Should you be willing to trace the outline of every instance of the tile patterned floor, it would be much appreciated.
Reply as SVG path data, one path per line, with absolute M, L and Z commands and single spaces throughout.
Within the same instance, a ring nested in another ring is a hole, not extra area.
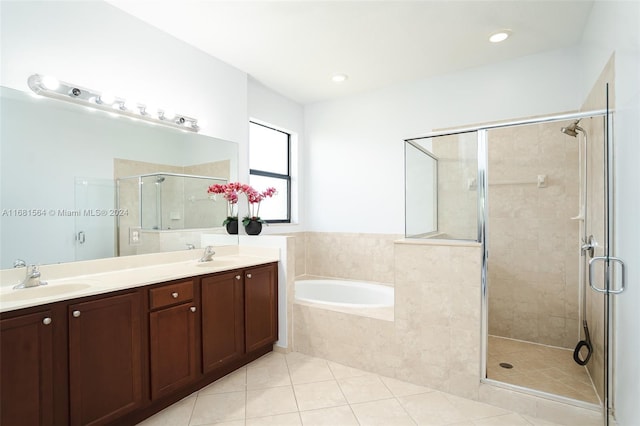
M 415 425 L 486 426 L 554 426 L 553 423 L 514 413 L 503 409 L 412 384 L 362 371 L 329 361 L 296 353 L 284 354 L 270 353 L 217 381 L 144 421 L 140 426 L 187 426 L 206 425 L 237 426 L 288 425 L 321 426 L 379 425 L 390 426 Z
M 492 336 L 489 335 L 487 371 L 488 378 L 504 382 L 584 401 L 596 404 L 600 404 L 585 366 L 578 365 L 573 359 L 573 351 L 526 342 Z M 513 365 L 513 369 L 506 369 L 499 366 L 502 361 Z

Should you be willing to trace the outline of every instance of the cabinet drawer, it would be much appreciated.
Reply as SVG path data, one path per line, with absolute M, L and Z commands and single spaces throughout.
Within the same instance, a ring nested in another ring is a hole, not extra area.
M 187 301 L 193 299 L 193 281 L 185 281 L 149 290 L 150 300 L 150 309 L 155 309 Z

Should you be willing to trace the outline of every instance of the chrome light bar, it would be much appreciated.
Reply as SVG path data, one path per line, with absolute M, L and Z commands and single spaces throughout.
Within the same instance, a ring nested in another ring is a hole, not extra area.
M 32 91 L 39 95 L 82 105 L 91 108 L 125 116 L 131 118 L 167 126 L 185 131 L 198 132 L 197 119 L 179 114 L 173 114 L 164 109 L 150 110 L 147 105 L 137 103 L 132 105 L 123 98 L 115 97 L 58 80 L 52 77 L 35 74 L 28 78 L 28 84 Z

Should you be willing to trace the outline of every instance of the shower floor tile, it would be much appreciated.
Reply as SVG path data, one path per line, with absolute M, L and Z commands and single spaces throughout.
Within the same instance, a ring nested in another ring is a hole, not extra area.
M 601 403 L 596 393 L 586 367 L 576 364 L 573 358 L 573 352 L 570 350 L 493 336 L 489 336 L 487 367 L 487 375 L 489 379 L 542 391 L 596 404 Z M 514 368 L 502 368 L 499 363 L 508 363 Z

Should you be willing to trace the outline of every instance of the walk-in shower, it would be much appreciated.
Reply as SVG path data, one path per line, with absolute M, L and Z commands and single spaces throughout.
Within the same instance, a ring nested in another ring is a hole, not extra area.
M 606 399 L 606 374 L 603 299 L 597 293 L 587 290 L 587 273 L 590 257 L 602 255 L 605 246 L 598 244 L 607 218 L 605 202 L 605 182 L 606 110 L 568 114 L 440 132 L 406 141 L 405 150 L 407 192 L 406 209 L 422 206 L 422 215 L 407 214 L 406 237 L 475 240 L 483 244 L 482 293 L 483 329 L 481 378 L 484 382 L 583 407 L 597 409 Z M 417 232 L 421 220 L 425 232 Z M 422 173 L 415 172 L 414 167 L 422 167 Z

